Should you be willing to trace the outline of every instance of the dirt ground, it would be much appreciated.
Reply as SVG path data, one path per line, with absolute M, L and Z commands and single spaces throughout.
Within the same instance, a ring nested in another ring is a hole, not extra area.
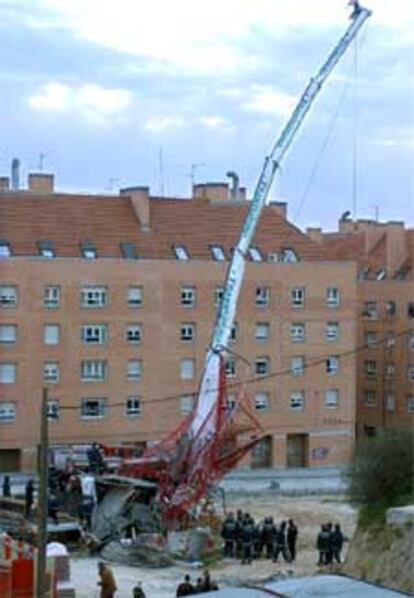
M 227 494 L 227 510 L 242 509 L 249 512 L 258 522 L 268 515 L 272 515 L 276 522 L 290 518 L 294 519 L 299 528 L 297 561 L 293 564 L 276 563 L 263 559 L 253 561 L 252 565 L 241 565 L 239 561 L 231 559 L 223 559 L 210 568 L 213 578 L 222 586 L 261 583 L 273 576 L 291 571 L 293 575 L 298 576 L 315 573 L 318 569 L 316 565 L 317 555 L 315 547 L 316 536 L 322 523 L 330 521 L 341 524 L 344 534 L 351 539 L 356 523 L 356 512 L 338 497 L 279 497 L 268 492 L 259 494 L 249 495 L 240 492 Z M 117 598 L 132 598 L 132 589 L 136 581 L 140 580 L 149 598 L 165 598 L 175 596 L 175 587 L 185 574 L 189 572 L 194 582 L 200 574 L 200 570 L 190 564 L 183 564 L 162 569 L 151 569 L 140 567 L 130 567 L 113 564 L 113 569 L 119 588 Z M 76 598 L 98 598 L 96 558 L 72 559 L 72 576 L 76 589 Z

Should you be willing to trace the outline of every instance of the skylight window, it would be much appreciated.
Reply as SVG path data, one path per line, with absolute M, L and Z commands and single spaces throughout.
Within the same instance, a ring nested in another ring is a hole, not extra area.
M 82 256 L 86 259 L 93 259 L 97 258 L 97 252 L 95 247 L 92 242 L 87 241 L 81 244 L 81 248 Z
M 224 261 L 226 258 L 223 248 L 219 245 L 213 245 L 209 248 L 211 249 L 212 256 L 215 261 Z
M 253 262 L 261 262 L 262 260 L 262 256 L 260 250 L 256 247 L 250 247 L 249 250 L 250 257 Z
M 134 244 L 129 242 L 121 242 L 120 245 L 123 257 L 127 259 L 138 259 L 138 255 Z
M 285 263 L 294 263 L 299 261 L 299 259 L 296 253 L 293 249 L 289 248 L 286 248 L 282 250 L 282 261 Z
M 376 276 L 376 280 L 378 280 L 380 281 L 385 279 L 387 275 L 387 270 L 384 268 L 383 268 L 377 272 Z
M 40 241 L 38 244 L 39 252 L 40 256 L 44 257 L 45 258 L 54 258 L 56 254 L 53 246 L 52 242 L 48 241 Z
M 174 246 L 174 251 L 176 259 L 180 261 L 185 261 L 189 260 L 189 255 L 185 246 L 181 245 L 178 245 Z
M 1 240 L 3 241 L 0 241 L 0 258 L 5 257 L 9 257 L 11 256 L 11 252 L 9 243 L 5 241 Z

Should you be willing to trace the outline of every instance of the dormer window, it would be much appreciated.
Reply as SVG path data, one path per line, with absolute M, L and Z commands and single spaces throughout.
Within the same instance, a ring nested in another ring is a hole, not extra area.
M 253 262 L 261 262 L 262 260 L 262 256 L 260 250 L 256 247 L 250 247 L 249 250 L 250 257 Z
M 279 253 L 275 252 L 270 252 L 267 257 L 268 262 L 277 263 L 281 260 L 280 259 Z
M 129 242 L 121 242 L 120 245 L 121 250 L 122 254 L 125 259 L 138 259 L 138 255 L 134 244 Z
M 82 256 L 86 259 L 96 259 L 97 257 L 97 252 L 95 247 L 91 242 L 87 241 L 85 241 L 85 242 L 81 244 L 81 248 Z
M 213 259 L 216 261 L 224 261 L 226 258 L 223 248 L 219 245 L 211 245 L 210 248 L 212 255 Z
M 50 259 L 50 258 L 54 258 L 56 256 L 54 248 L 52 242 L 48 241 L 40 241 L 38 244 L 39 251 L 39 255 L 42 257 Z
M 377 272 L 376 276 L 376 280 L 378 280 L 380 281 L 385 279 L 387 275 L 387 272 L 385 268 L 383 268 Z
M 11 256 L 11 252 L 9 243 L 7 241 L 1 240 L 0 241 L 0 258 L 6 257 L 10 257 Z
M 286 248 L 282 250 L 282 257 L 281 261 L 285 263 L 295 263 L 299 261 L 299 259 L 296 253 L 293 249 L 289 248 Z
M 181 245 L 175 245 L 174 247 L 174 251 L 176 259 L 180 261 L 185 261 L 189 260 L 189 255 L 185 246 Z

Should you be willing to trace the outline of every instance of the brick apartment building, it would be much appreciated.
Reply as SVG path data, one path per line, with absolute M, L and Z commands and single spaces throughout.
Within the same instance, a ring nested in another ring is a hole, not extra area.
M 98 441 L 106 445 L 157 441 L 173 430 L 192 406 L 191 394 L 197 390 L 229 260 L 248 206 L 243 190 L 231 200 L 227 184 L 195 185 L 192 199 L 150 198 L 148 188 L 125 189 L 117 196 L 76 195 L 54 192 L 52 175 L 29 175 L 28 190 L 10 191 L 7 179 L 0 179 L 0 470 L 34 467 L 39 433 L 39 409 L 43 386 L 49 389 L 51 443 L 65 445 Z M 281 467 L 347 463 L 354 445 L 357 324 L 357 273 L 355 260 L 327 260 L 325 246 L 287 222 L 284 204 L 274 203 L 265 208 L 249 256 L 227 363 L 229 382 L 255 378 L 246 389 L 267 437 L 248 458 L 251 465 Z
M 370 220 L 353 221 L 343 217 L 339 222 L 339 230 L 334 233 L 324 233 L 319 229 L 308 229 L 308 234 L 326 248 L 327 260 L 355 260 L 358 268 L 357 283 L 358 301 L 356 307 L 358 326 L 358 347 L 365 347 L 357 352 L 357 435 L 371 435 L 381 428 L 414 428 L 414 230 L 405 228 L 402 222 L 383 223 Z

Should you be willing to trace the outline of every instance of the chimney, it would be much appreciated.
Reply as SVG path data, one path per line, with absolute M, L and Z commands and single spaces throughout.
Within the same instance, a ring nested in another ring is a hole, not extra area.
M 5 176 L 1 176 L 3 177 L 0 177 L 0 191 L 8 191 L 10 188 L 10 181 L 9 177 Z
M 268 205 L 279 214 L 282 218 L 287 219 L 287 202 L 283 202 L 274 200 L 271 200 Z
M 213 201 L 229 201 L 229 187 L 228 183 L 206 183 L 204 184 L 199 184 L 193 185 L 193 199 L 203 199 Z
M 20 185 L 20 176 L 19 172 L 20 166 L 20 162 L 18 158 L 13 158 L 11 164 L 11 178 L 12 190 L 18 190 Z
M 136 215 L 141 225 L 141 230 L 145 231 L 149 231 L 150 227 L 150 210 L 149 187 L 138 187 L 132 187 L 121 189 L 119 194 L 123 197 L 129 197 Z
M 232 183 L 232 184 L 230 188 L 230 198 L 231 200 L 235 200 L 239 199 L 239 193 L 240 181 L 239 177 L 235 171 L 227 171 L 226 176 L 231 179 Z
M 319 244 L 322 244 L 323 240 L 322 231 L 322 229 L 317 227 L 310 227 L 306 228 L 306 230 L 307 235 L 311 238 L 311 240 Z
M 29 191 L 38 193 L 47 194 L 52 194 L 54 191 L 54 175 L 50 174 L 36 173 L 31 173 L 28 177 L 28 187 Z

